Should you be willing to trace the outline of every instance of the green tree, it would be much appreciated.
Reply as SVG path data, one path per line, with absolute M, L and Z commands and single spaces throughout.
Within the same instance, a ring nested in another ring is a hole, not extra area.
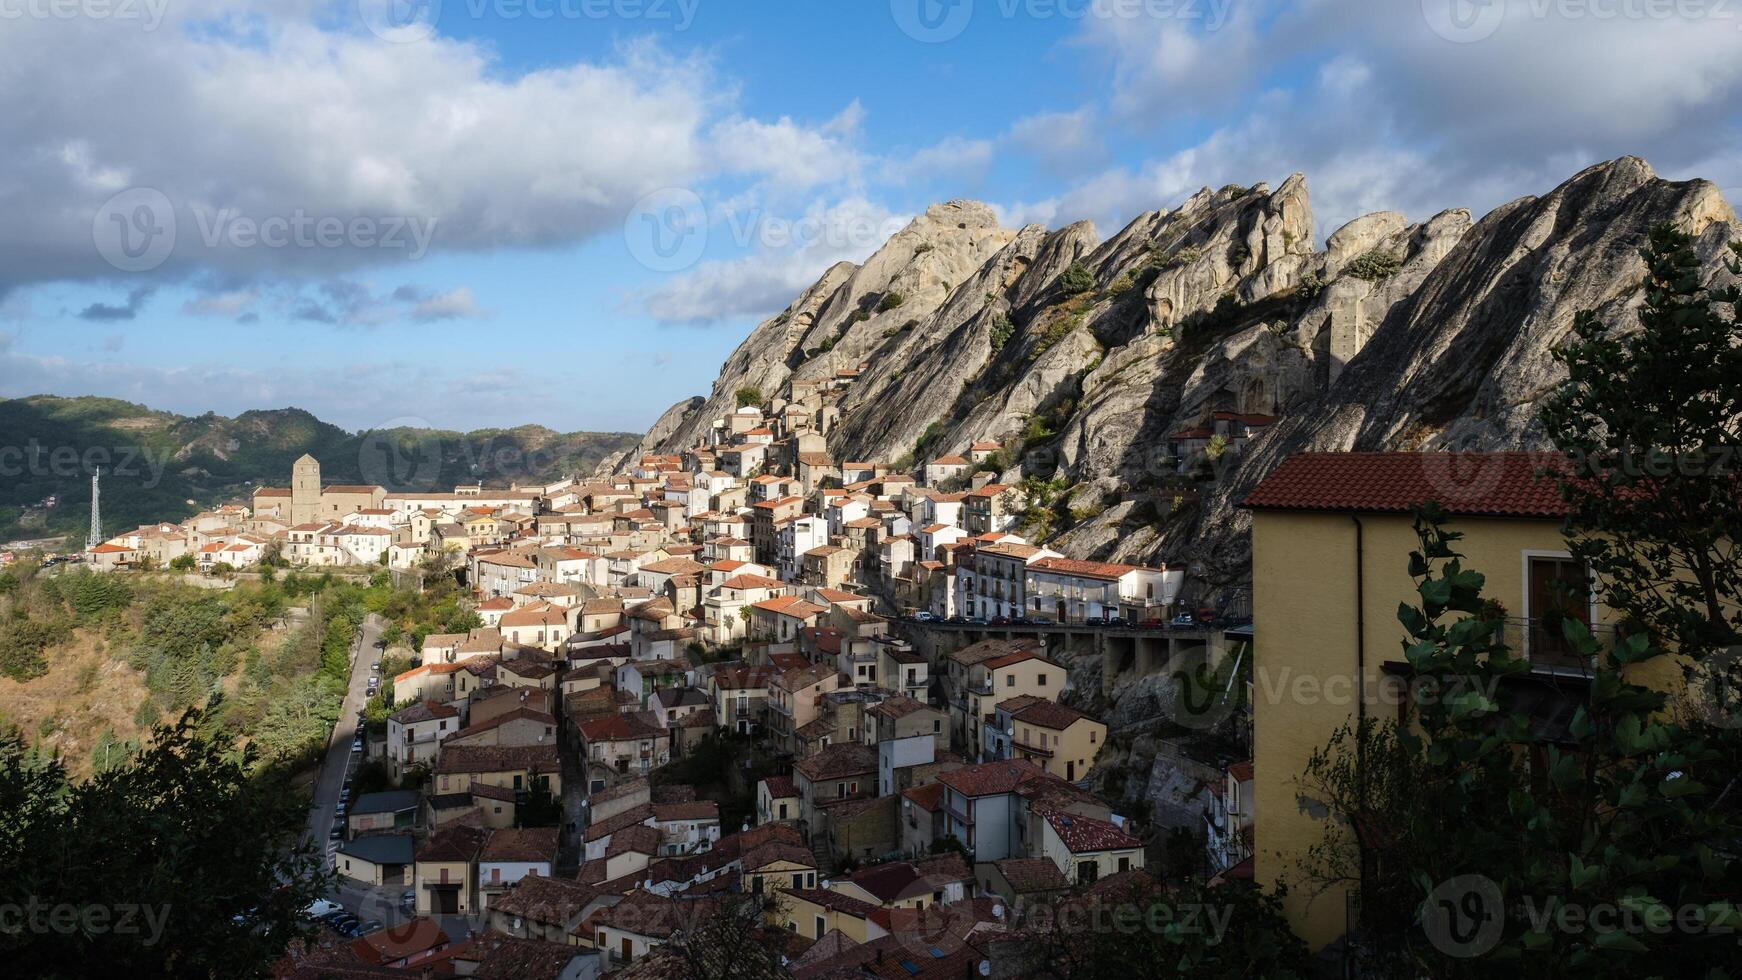
M 314 852 L 295 844 L 307 812 L 282 768 L 255 768 L 252 753 L 204 732 L 199 714 L 191 712 L 175 725 L 157 728 L 145 749 L 82 783 L 70 783 L 60 762 L 38 758 L 16 732 L 0 734 L 0 801 L 8 817 L 0 823 L 0 900 L 46 918 L 58 907 L 77 917 L 74 929 L 30 928 L 0 930 L 0 950 L 14 976 L 85 977 L 100 963 L 103 975 L 213 977 L 258 976 L 304 928 L 297 915 L 328 883 Z
M 1570 375 L 1549 400 L 1541 416 L 1548 433 L 1572 461 L 1572 474 L 1562 487 L 1569 505 L 1568 531 L 1572 549 L 1604 583 L 1607 601 L 1696 658 L 1737 643 L 1742 629 L 1742 548 L 1742 502 L 1736 477 L 1742 460 L 1733 456 L 1742 445 L 1742 290 L 1733 285 L 1711 290 L 1703 280 L 1702 264 L 1687 234 L 1665 224 L 1653 229 L 1642 254 L 1648 266 L 1638 332 L 1610 331 L 1588 310 L 1574 320 L 1574 340 L 1556 353 Z M 1742 274 L 1742 262 L 1729 261 L 1731 274 Z M 1730 249 L 1742 257 L 1742 242 Z
M 1068 295 L 1074 295 L 1086 292 L 1095 286 L 1094 275 L 1079 262 L 1072 262 L 1061 275 L 1059 280 L 1061 289 Z
M 1014 964 L 1020 975 L 1058 980 L 1087 977 L 1114 977 L 1153 980 L 1169 978 L 1259 978 L 1282 980 L 1314 976 L 1305 944 L 1289 930 L 1278 895 L 1267 894 L 1248 882 L 1232 881 L 1212 887 L 1194 878 L 1166 890 L 1142 871 L 1123 879 L 1077 889 L 1060 907 L 1026 911 L 1017 922 Z M 922 926 L 926 933 L 951 931 L 950 910 L 936 906 Z
M 736 407 L 741 408 L 761 405 L 763 401 L 763 395 L 760 389 L 754 386 L 739 387 L 735 393 Z
M 1372 976 L 1488 977 L 1502 961 L 1509 976 L 1704 976 L 1732 960 L 1742 869 L 1719 854 L 1742 836 L 1742 817 L 1724 801 L 1732 785 L 1708 779 L 1734 755 L 1735 732 L 1690 731 L 1664 712 L 1666 696 L 1635 683 L 1622 668 L 1644 668 L 1669 655 L 1645 630 L 1626 631 L 1605 649 L 1577 618 L 1561 621 L 1566 641 L 1599 669 L 1562 729 L 1534 716 L 1528 665 L 1505 646 L 1504 619 L 1482 596 L 1484 576 L 1464 566 L 1441 508 L 1429 503 L 1416 513 L 1419 549 L 1409 557 L 1418 600 L 1399 609 L 1415 724 L 1411 730 L 1371 721 L 1346 729 L 1313 756 L 1301 781 L 1301 796 L 1322 804 L 1337 818 L 1302 865 L 1315 884 L 1356 884 L 1362 896 L 1359 947 L 1372 950 Z M 1452 932 L 1434 930 L 1450 904 L 1462 926 L 1494 920 L 1495 931 L 1476 946 Z M 1573 927 L 1552 918 L 1567 907 L 1620 909 L 1634 920 L 1582 918 Z M 1456 901 L 1441 891 L 1457 884 Z
M 194 556 L 189 553 L 185 553 L 176 557 L 170 561 L 168 567 L 172 570 L 183 572 L 191 571 L 195 568 L 196 562 Z

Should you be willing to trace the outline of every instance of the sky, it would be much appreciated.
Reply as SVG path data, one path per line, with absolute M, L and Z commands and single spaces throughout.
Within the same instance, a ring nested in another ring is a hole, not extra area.
M 184 414 L 298 406 L 351 430 L 406 425 L 467 429 L 537 423 L 561 430 L 644 430 L 668 405 L 706 390 L 736 344 L 837 260 L 860 260 L 931 202 L 965 198 L 989 202 L 1008 226 L 1093 220 L 1104 237 L 1141 212 L 1177 205 L 1198 188 L 1307 178 L 1320 240 L 1353 216 L 1388 208 L 1420 221 L 1449 206 L 1481 214 L 1519 196 L 1543 193 L 1588 164 L 1634 153 L 1671 179 L 1709 178 L 1742 203 L 1742 2 L 1705 0 L 553 0 L 0 0 L 0 398 L 39 393 L 115 396 Z

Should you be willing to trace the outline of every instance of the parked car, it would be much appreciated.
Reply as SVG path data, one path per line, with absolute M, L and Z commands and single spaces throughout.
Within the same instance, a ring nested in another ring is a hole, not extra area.
M 372 664 L 371 668 L 372 672 L 380 673 L 381 668 L 381 660 L 375 660 Z
M 329 841 L 338 841 L 342 839 L 344 829 L 341 823 L 336 822 L 332 825 L 329 837 Z
M 318 898 L 303 910 L 304 916 L 313 919 L 319 919 L 323 916 L 336 912 L 342 912 L 343 908 L 339 904 L 323 898 Z
M 406 889 L 400 897 L 400 907 L 407 912 L 414 912 L 416 907 L 416 894 L 414 889 Z
M 1054 621 L 1050 618 L 1042 616 L 1031 617 L 1028 623 L 1035 625 L 1046 626 L 1055 625 Z
M 359 920 L 354 916 L 347 913 L 328 922 L 334 930 L 342 935 L 355 936 L 354 930 L 359 924 Z
M 934 622 L 939 618 L 934 614 L 928 611 L 919 611 L 912 616 L 912 620 L 918 622 Z
M 1019 616 L 1010 618 L 1008 621 L 1010 625 L 1021 626 L 1031 625 L 1031 620 L 1026 617 Z
M 1195 617 L 1190 613 L 1180 613 L 1171 621 L 1171 625 L 1175 627 L 1188 628 L 1196 625 Z
M 965 621 L 967 625 L 976 626 L 984 626 L 988 625 L 987 620 L 979 617 L 971 617 Z
M 380 931 L 386 927 L 381 920 L 371 919 L 361 923 L 358 930 L 358 935 L 368 935 Z
M 1011 624 L 1011 618 L 1004 616 L 997 616 L 989 619 L 989 625 L 993 625 L 998 626 Z

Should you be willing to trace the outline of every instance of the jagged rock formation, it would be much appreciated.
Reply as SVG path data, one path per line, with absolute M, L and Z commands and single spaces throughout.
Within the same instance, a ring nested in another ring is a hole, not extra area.
M 876 460 L 912 466 L 984 439 L 1006 445 L 1004 482 L 1031 476 L 1062 481 L 1054 546 L 1084 557 L 1190 562 L 1213 582 L 1236 582 L 1246 573 L 1248 520 L 1235 504 L 1286 453 L 1302 449 L 1485 448 L 1541 445 L 1534 405 L 1560 375 L 1550 353 L 1582 308 L 1616 324 L 1630 323 L 1643 264 L 1636 253 L 1652 224 L 1672 220 L 1699 237 L 1713 275 L 1720 275 L 1722 244 L 1738 233 L 1736 215 L 1712 183 L 1661 180 L 1642 159 L 1624 158 L 1587 168 L 1547 194 L 1510 202 L 1473 223 L 1468 211 L 1449 210 L 1414 225 L 1394 211 L 1351 220 L 1315 251 L 1307 181 L 1297 173 L 1277 187 L 1203 189 L 1175 210 L 1145 213 L 1103 242 L 1087 222 L 1060 229 L 999 229 L 989 207 L 964 201 L 934 206 L 860 266 L 837 264 L 779 315 L 759 325 L 724 366 L 709 398 L 675 406 L 642 442 L 642 451 L 674 451 L 695 443 L 746 387 L 783 398 L 792 382 L 863 368 L 839 399 L 827 446 L 837 459 Z M 1216 412 L 1278 417 L 1207 462 L 1181 467 L 1176 434 L 1208 425 Z

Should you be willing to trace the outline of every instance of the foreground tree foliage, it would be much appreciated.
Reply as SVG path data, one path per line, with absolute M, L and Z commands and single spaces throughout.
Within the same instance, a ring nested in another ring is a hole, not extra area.
M 7 817 L 0 824 L 0 902 L 13 917 L 0 932 L 0 944 L 10 976 L 239 977 L 257 975 L 303 929 L 297 914 L 327 886 L 315 853 L 296 844 L 306 813 L 283 768 L 257 764 L 251 753 L 207 732 L 199 713 L 190 711 L 177 724 L 159 727 L 143 751 L 81 783 L 70 783 L 59 760 L 37 756 L 15 731 L 0 735 L 0 803 Z
M 1282 980 L 1312 976 L 1305 944 L 1289 930 L 1278 896 L 1267 894 L 1245 880 L 1211 884 L 1195 879 L 1165 887 L 1140 870 L 1080 889 L 1057 906 L 1029 908 L 1018 917 L 1012 961 L 1025 977 L 1056 978 L 1115 977 L 1148 980 L 1261 977 Z
M 1742 867 L 1734 859 L 1742 842 L 1742 716 L 1734 712 L 1742 563 L 1735 544 L 1742 520 L 1735 454 L 1742 417 L 1742 330 L 1735 287 L 1707 288 L 1693 241 L 1664 226 L 1650 235 L 1639 333 L 1611 333 L 1589 313 L 1578 318 L 1573 339 L 1559 354 L 1570 375 L 1542 412 L 1545 429 L 1567 458 L 1560 479 L 1569 510 L 1563 533 L 1592 576 L 1589 585 L 1619 621 L 1602 642 L 1576 617 L 1558 623 L 1572 649 L 1595 665 L 1594 676 L 1546 684 L 1503 642 L 1504 612 L 1483 598 L 1484 576 L 1463 565 L 1444 513 L 1430 503 L 1417 511 L 1418 550 L 1410 558 L 1418 600 L 1399 609 L 1414 709 L 1409 727 L 1367 719 L 1344 729 L 1315 755 L 1301 782 L 1302 796 L 1324 803 L 1334 819 L 1302 869 L 1317 884 L 1352 884 L 1360 895 L 1360 933 L 1352 944 L 1371 976 L 1728 977 L 1737 969 Z

